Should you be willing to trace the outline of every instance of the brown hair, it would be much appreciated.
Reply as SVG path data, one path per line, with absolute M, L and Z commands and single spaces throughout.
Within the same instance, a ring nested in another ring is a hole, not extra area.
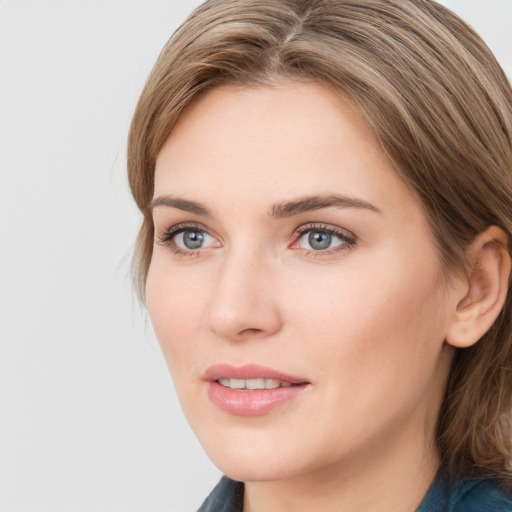
M 184 107 L 200 92 L 226 82 L 249 85 L 270 84 L 282 78 L 318 82 L 352 99 L 374 130 L 399 173 L 420 200 L 428 217 L 446 274 L 465 269 L 465 253 L 470 242 L 490 225 L 498 225 L 512 238 L 512 92 L 509 82 L 488 47 L 469 26 L 447 9 L 430 0 L 209 0 L 198 8 L 175 33 L 162 52 L 146 84 L 133 117 L 128 146 L 128 173 L 132 193 L 143 215 L 134 261 L 136 282 L 142 299 L 152 254 L 154 229 L 149 205 L 153 194 L 155 158 Z M 504 487 L 510 488 L 512 373 L 512 302 L 510 294 L 498 320 L 476 345 L 456 352 L 437 426 L 437 441 L 442 463 L 451 478 L 484 476 L 495 479 Z

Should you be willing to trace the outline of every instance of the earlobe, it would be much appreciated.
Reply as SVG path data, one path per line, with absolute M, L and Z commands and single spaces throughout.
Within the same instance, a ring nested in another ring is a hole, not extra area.
M 465 284 L 465 293 L 459 300 L 446 336 L 447 343 L 457 348 L 466 348 L 476 343 L 490 328 L 498 316 L 503 307 L 506 298 L 511 267 L 511 259 L 508 250 L 508 237 L 502 229 L 496 226 L 492 226 L 477 237 L 470 247 L 468 258 L 470 263 Z

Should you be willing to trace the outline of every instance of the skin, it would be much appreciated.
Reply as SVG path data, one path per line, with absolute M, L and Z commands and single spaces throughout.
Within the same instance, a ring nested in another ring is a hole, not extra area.
M 453 331 L 459 302 L 468 294 L 467 285 L 458 280 L 444 281 L 427 220 L 416 198 L 400 178 L 369 127 L 349 102 L 316 84 L 283 82 L 267 87 L 252 88 L 224 85 L 197 98 L 183 113 L 157 158 L 154 199 L 155 245 L 147 282 L 147 303 L 154 328 L 174 380 L 186 417 L 212 461 L 228 476 L 246 482 L 244 510 L 253 512 L 306 511 L 412 511 L 419 505 L 440 464 L 432 434 L 454 350 L 445 339 Z M 298 397 L 259 417 L 243 417 L 225 413 L 209 400 L 203 376 L 207 368 L 220 362 L 233 365 L 258 364 L 304 378 L 311 384 Z M 331 206 L 280 217 L 269 215 L 275 205 L 306 196 L 335 195 L 358 199 L 373 206 Z M 201 231 L 205 241 L 202 249 L 186 249 L 179 235 L 169 239 L 168 230 L 183 223 L 193 232 Z M 320 252 L 309 245 L 308 234 L 326 229 L 337 230 L 352 242 L 332 236 L 332 248 Z M 168 197 L 192 200 L 211 212 L 208 216 L 169 205 Z

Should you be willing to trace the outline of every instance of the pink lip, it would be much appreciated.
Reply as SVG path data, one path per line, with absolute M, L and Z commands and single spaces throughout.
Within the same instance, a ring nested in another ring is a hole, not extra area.
M 255 416 L 262 415 L 285 403 L 301 394 L 310 384 L 306 379 L 290 375 L 265 367 L 257 365 L 248 365 L 237 367 L 225 364 L 220 364 L 208 368 L 204 375 L 204 380 L 207 381 L 209 399 L 222 410 L 230 414 L 241 416 Z M 273 379 L 293 384 L 293 386 L 261 390 L 234 390 L 222 385 L 216 381 L 221 378 L 244 379 Z
M 221 378 L 246 379 L 258 379 L 256 378 L 272 379 L 289 382 L 293 384 L 299 384 L 308 383 L 307 379 L 286 374 L 263 366 L 252 364 L 245 365 L 240 367 L 236 367 L 228 364 L 218 364 L 207 369 L 204 375 L 204 380 L 211 381 L 215 381 Z

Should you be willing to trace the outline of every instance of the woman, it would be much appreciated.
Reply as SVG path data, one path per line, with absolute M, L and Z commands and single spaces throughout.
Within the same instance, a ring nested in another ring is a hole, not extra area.
M 169 41 L 149 78 L 135 112 L 129 140 L 128 169 L 133 196 L 144 216 L 134 262 L 140 293 L 146 304 L 187 418 L 211 460 L 227 475 L 206 501 L 200 511 L 493 511 L 512 510 L 510 463 L 511 357 L 509 276 L 512 223 L 512 92 L 506 77 L 482 40 L 452 13 L 431 0 L 209 0 L 197 9 Z

